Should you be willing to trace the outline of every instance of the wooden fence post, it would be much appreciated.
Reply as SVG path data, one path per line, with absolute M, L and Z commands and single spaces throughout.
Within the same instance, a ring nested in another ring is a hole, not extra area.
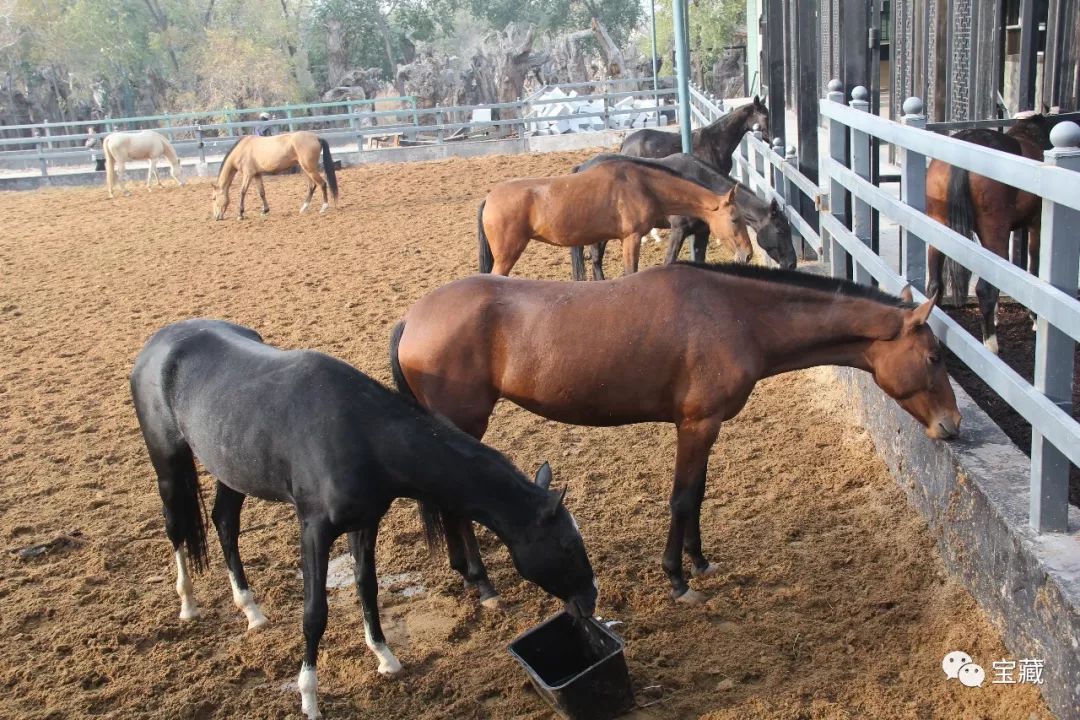
M 925 212 L 926 180 L 927 163 L 924 155 L 902 147 L 900 159 L 901 163 L 901 200 L 916 210 Z M 923 240 L 906 228 L 901 227 L 900 270 L 906 280 L 915 287 L 921 289 L 925 287 L 926 265 L 926 246 Z M 904 100 L 902 122 L 906 126 L 925 130 L 926 118 L 923 114 L 923 101 L 915 96 Z
M 1031 454 L 1030 524 L 1038 532 L 1068 532 L 1069 460 L 1033 427 Z M 1080 211 L 1044 200 L 1042 214 L 1039 278 L 1072 297 L 1077 292 L 1080 261 Z M 1070 336 L 1049 324 L 1041 315 L 1037 320 L 1035 356 L 1034 387 L 1070 415 L 1072 410 L 1072 401 L 1075 343 Z M 1045 164 L 1080 172 L 1080 126 L 1072 122 L 1062 122 L 1053 128 L 1050 137 L 1053 148 L 1045 153 Z

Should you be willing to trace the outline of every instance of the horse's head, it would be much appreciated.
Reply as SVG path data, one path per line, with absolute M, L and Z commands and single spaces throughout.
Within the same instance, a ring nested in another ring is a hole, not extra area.
M 756 240 L 759 247 L 783 269 L 795 269 L 797 262 L 797 257 L 794 249 L 790 222 L 782 209 L 774 199 L 770 204 L 766 223 L 758 227 L 756 231 Z
M 224 219 L 226 211 L 229 205 L 229 196 L 228 191 L 222 188 L 216 182 L 212 184 L 213 191 L 212 198 L 212 216 L 214 220 L 220 220 Z
M 756 124 L 762 134 L 762 138 L 766 143 L 770 142 L 769 127 L 769 112 L 763 101 L 760 97 L 755 96 L 750 106 L 744 128 L 747 132 L 752 131 Z
M 875 382 L 910 414 L 925 426 L 927 435 L 936 439 L 948 439 L 958 435 L 961 418 L 945 366 L 941 345 L 928 325 L 927 320 L 937 300 L 936 296 L 914 309 L 902 311 L 904 315 L 899 332 L 893 338 L 874 341 L 866 353 Z M 910 299 L 910 289 L 906 289 L 905 299 Z
M 715 237 L 734 254 L 737 263 L 749 263 L 753 257 L 753 247 L 750 240 L 745 221 L 735 199 L 737 187 L 733 187 L 728 193 L 717 196 L 719 201 L 716 207 L 712 209 L 707 220 L 711 234 Z
M 522 576 L 566 603 L 566 609 L 575 617 L 590 617 L 594 613 L 598 593 L 595 577 L 576 523 L 563 504 L 565 489 L 560 492 L 550 490 L 551 470 L 546 462 L 537 472 L 535 482 L 541 488 L 547 491 L 545 499 L 534 507 L 535 514 L 513 541 L 507 543 L 514 565 Z

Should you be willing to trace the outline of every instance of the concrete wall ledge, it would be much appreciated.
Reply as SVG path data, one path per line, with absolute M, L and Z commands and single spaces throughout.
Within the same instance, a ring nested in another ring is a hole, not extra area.
M 960 387 L 954 386 L 963 420 L 960 439 L 947 443 L 930 440 L 915 421 L 875 385 L 869 373 L 838 367 L 835 374 L 852 401 L 852 408 L 910 502 L 927 521 L 949 572 L 960 578 L 1002 633 L 1013 659 L 1034 658 L 1044 659 L 1042 694 L 1051 710 L 1062 720 L 1080 720 L 1080 509 L 1070 507 L 1069 533 L 1037 535 L 1028 524 L 1029 460 Z M 990 663 L 1000 658 L 975 658 L 985 666 L 988 684 L 993 678 Z

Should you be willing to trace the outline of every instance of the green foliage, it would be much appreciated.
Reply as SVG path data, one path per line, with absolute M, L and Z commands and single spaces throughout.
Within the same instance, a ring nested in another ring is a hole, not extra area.
M 688 11 L 689 43 L 692 56 L 705 67 L 711 66 L 719 56 L 724 46 L 731 45 L 734 32 L 745 25 L 746 0 L 710 0 L 712 1 L 691 3 Z M 672 71 L 668 59 L 674 46 L 672 6 L 672 0 L 656 0 L 657 51 L 665 60 L 665 74 Z M 651 35 L 646 31 L 637 44 L 647 56 L 651 50 Z
M 644 18 L 640 0 L 468 0 L 470 10 L 475 16 L 485 19 L 495 28 L 502 28 L 511 22 L 532 23 L 542 31 L 556 33 L 569 30 L 587 29 L 594 13 L 607 28 L 613 39 L 621 44 Z

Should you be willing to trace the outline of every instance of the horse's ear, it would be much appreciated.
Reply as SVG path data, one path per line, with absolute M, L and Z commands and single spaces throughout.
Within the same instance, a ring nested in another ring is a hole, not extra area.
M 728 191 L 725 196 L 725 200 L 727 204 L 734 204 L 736 201 L 737 184 Z
M 753 104 L 756 106 L 760 107 L 761 105 L 761 101 L 759 96 L 755 95 L 753 99 Z
M 554 519 L 563 503 L 567 490 L 565 487 L 560 491 L 550 491 L 548 500 L 545 506 L 541 512 L 541 522 L 548 522 Z
M 913 296 L 912 287 L 909 283 L 900 291 L 899 297 L 905 302 L 909 303 L 913 302 Z
M 552 478 L 552 472 L 549 463 L 545 461 L 535 474 L 534 483 L 538 486 L 544 489 L 549 489 Z
M 771 216 L 777 216 L 781 214 L 781 209 L 776 199 L 774 197 L 770 203 L 769 210 Z
M 926 323 L 930 315 L 938 300 L 938 292 L 935 295 L 912 311 L 910 318 L 910 327 L 916 328 Z

